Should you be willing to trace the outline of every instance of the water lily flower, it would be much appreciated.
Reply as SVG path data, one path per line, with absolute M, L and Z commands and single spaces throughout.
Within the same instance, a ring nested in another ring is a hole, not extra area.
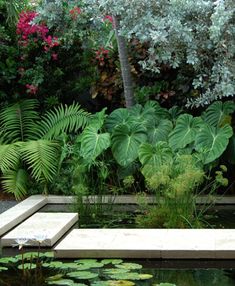
M 29 239 L 27 238 L 18 238 L 14 241 L 17 243 L 12 245 L 13 247 L 18 246 L 19 248 L 20 251 L 23 247 L 23 246 L 27 245 L 31 245 L 28 243 Z
M 35 234 L 33 237 L 33 240 L 37 241 L 40 245 L 41 244 L 48 238 L 48 234 L 46 232 L 42 232 L 42 233 Z

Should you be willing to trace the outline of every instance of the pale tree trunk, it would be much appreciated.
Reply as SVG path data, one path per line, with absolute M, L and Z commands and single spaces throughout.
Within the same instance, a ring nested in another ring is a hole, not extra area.
M 117 40 L 119 56 L 121 69 L 123 82 L 124 94 L 127 109 L 135 104 L 134 92 L 133 87 L 133 80 L 132 80 L 130 64 L 128 58 L 128 53 L 126 41 L 124 37 L 119 35 L 118 31 L 120 27 L 119 20 L 117 16 L 113 16 L 114 25 L 116 38 Z

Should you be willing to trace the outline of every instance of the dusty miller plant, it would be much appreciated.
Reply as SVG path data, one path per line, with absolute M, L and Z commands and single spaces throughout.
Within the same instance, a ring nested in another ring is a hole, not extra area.
M 191 0 L 173 0 L 169 1 L 161 0 L 152 0 L 148 1 L 136 0 L 85 0 L 93 8 L 102 13 L 106 12 L 121 17 L 119 33 L 129 39 L 133 38 L 137 38 L 144 43 L 148 43 L 148 57 L 141 63 L 144 68 L 153 71 L 160 72 L 160 64 L 169 64 L 174 68 L 179 68 L 183 65 L 189 65 L 193 68 L 195 76 L 193 82 L 193 86 L 200 95 L 196 98 L 188 101 L 188 106 L 201 106 L 206 105 L 215 100 L 224 97 L 234 96 L 235 90 L 235 60 L 234 62 L 235 51 L 234 47 L 235 41 L 235 2 L 232 0 L 199 0 L 195 1 Z

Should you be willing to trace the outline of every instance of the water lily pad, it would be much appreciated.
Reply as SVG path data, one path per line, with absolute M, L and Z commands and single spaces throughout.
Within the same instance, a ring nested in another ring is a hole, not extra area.
M 106 264 L 104 265 L 109 264 L 113 264 L 114 265 L 122 263 L 124 261 L 121 259 L 104 259 L 100 261 L 102 262 L 100 263 Z
M 61 269 L 75 269 L 79 268 L 79 265 L 76 263 L 64 263 L 60 266 L 58 267 Z M 85 270 L 88 268 L 84 269 Z M 83 270 L 82 268 L 81 270 Z
M 150 274 L 142 274 L 135 272 L 130 272 L 128 273 L 122 273 L 118 274 L 110 275 L 109 274 L 110 278 L 118 280 L 147 280 L 152 278 L 154 276 Z
M 63 274 L 56 274 L 56 275 L 48 277 L 47 279 L 46 277 L 46 281 L 54 281 L 61 280 L 61 279 L 63 276 Z
M 85 263 L 77 264 L 81 267 L 87 267 L 87 269 L 97 268 L 101 268 L 105 265 L 103 263 L 99 262 L 83 262 Z
M 50 251 L 51 252 L 47 252 L 41 253 L 42 258 L 43 257 L 50 258 L 54 258 L 54 252 Z
M 131 281 L 121 280 L 109 280 L 107 281 L 100 281 L 94 282 L 94 283 L 90 285 L 93 286 L 134 286 L 135 284 L 135 283 Z
M 74 281 L 70 279 L 61 279 L 57 281 L 49 281 L 48 284 L 51 285 L 65 285 L 72 286 L 74 285 Z
M 158 284 L 154 284 L 154 286 L 176 286 L 176 284 L 168 283 L 162 283 Z
M 117 268 L 130 269 L 128 270 L 141 269 L 142 267 L 142 265 L 135 263 L 124 263 L 120 264 L 117 264 L 116 266 Z
M 25 269 L 29 270 L 34 269 L 38 266 L 37 265 L 33 263 L 25 263 L 20 265 L 19 264 L 18 269 L 22 270 Z
M 25 257 L 23 258 L 27 260 L 30 259 L 37 258 L 38 256 L 41 257 L 41 253 L 38 254 L 38 252 L 26 252 L 27 253 L 24 253 L 23 257 Z M 22 257 L 20 254 L 18 257 L 17 255 L 17 259 L 19 256 L 19 259 L 22 259 Z
M 103 272 L 107 274 L 113 275 L 114 274 L 126 273 L 130 271 L 129 269 L 115 268 L 111 268 L 107 269 L 104 269 Z
M 0 258 L 0 264 L 5 264 L 18 262 L 20 260 L 15 257 L 3 257 L 5 258 Z
M 53 261 L 47 264 L 49 265 L 46 267 L 53 268 L 60 268 L 63 264 L 63 262 L 59 261 Z M 45 266 L 45 265 L 46 264 L 42 265 Z
M 78 259 L 80 260 L 76 260 L 73 262 L 81 264 L 79 263 L 86 263 L 84 264 L 88 263 L 92 263 L 97 262 L 97 259 Z
M 5 271 L 9 269 L 6 267 L 1 267 L 0 265 L 0 272 L 3 271 Z
M 168 283 L 162 283 L 158 284 L 154 284 L 153 286 L 176 286 L 176 284 Z
M 88 279 L 92 279 L 98 276 L 98 274 L 97 273 L 93 273 L 88 271 L 74 271 L 76 272 L 71 272 L 67 273 L 67 277 L 68 276 L 72 278 L 80 279 L 84 280 Z

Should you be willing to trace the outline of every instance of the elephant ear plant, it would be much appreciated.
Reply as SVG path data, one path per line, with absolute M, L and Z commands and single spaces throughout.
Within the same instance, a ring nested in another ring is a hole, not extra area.
M 4 190 L 14 194 L 16 199 L 20 199 L 26 194 L 30 178 L 43 185 L 45 194 L 47 191 L 47 184 L 52 181 L 54 177 L 58 172 L 61 152 L 61 144 L 59 138 L 61 134 L 66 133 L 77 132 L 87 124 L 89 118 L 89 114 L 81 109 L 79 105 L 75 104 L 68 106 L 59 106 L 47 112 L 41 117 L 38 111 L 38 102 L 32 99 L 22 101 L 4 108 L 0 113 L 1 142 L 0 149 L 0 168 L 2 175 L 1 181 Z

